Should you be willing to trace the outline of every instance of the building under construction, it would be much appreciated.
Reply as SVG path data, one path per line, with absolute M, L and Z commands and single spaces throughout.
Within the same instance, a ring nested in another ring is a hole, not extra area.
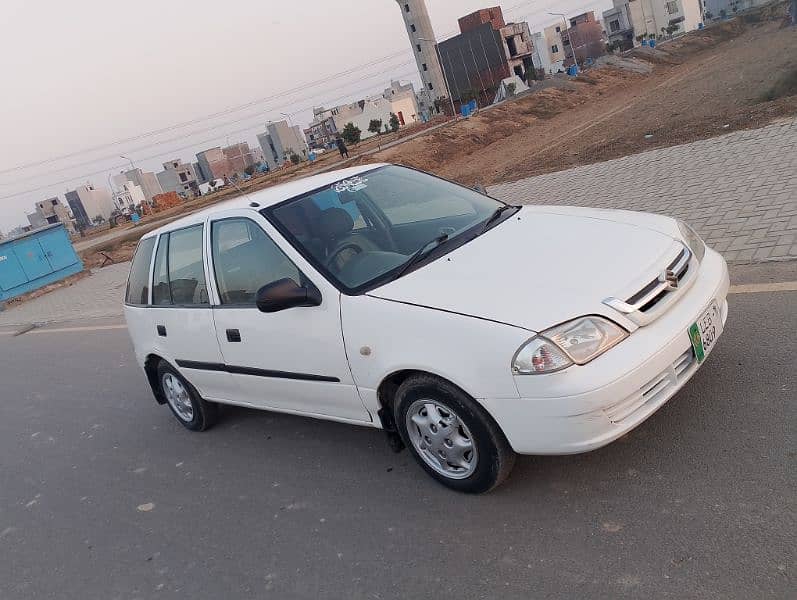
M 474 12 L 459 19 L 460 34 L 439 43 L 438 50 L 444 73 L 454 101 L 459 104 L 475 99 L 482 105 L 491 103 L 502 80 L 515 75 L 524 81 L 533 76 L 533 45 L 528 23 L 505 23 L 501 7 L 491 7 Z

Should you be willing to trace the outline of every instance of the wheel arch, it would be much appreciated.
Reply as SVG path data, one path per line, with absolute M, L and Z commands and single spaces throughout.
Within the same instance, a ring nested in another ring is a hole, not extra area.
M 379 406 L 378 415 L 383 428 L 388 431 L 396 431 L 393 413 L 393 403 L 397 391 L 401 384 L 409 378 L 417 375 L 434 377 L 443 381 L 457 388 L 464 394 L 478 402 L 475 398 L 460 385 L 456 382 L 440 374 L 423 369 L 413 368 L 406 368 L 404 369 L 396 370 L 384 377 L 377 388 L 377 399 Z
M 162 357 L 151 352 L 146 358 L 144 362 L 144 370 L 151 388 L 154 396 L 158 404 L 162 405 L 166 404 L 166 400 L 161 391 L 158 379 L 158 366 L 161 361 L 169 362 Z

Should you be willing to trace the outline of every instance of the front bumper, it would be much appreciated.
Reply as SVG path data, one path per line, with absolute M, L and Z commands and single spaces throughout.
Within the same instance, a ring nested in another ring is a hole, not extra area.
M 573 454 L 597 449 L 615 440 L 643 422 L 671 398 L 694 374 L 700 366 L 694 356 L 687 330 L 714 300 L 720 307 L 723 323 L 727 318 L 728 308 L 726 298 L 729 286 L 729 274 L 724 258 L 708 248 L 693 285 L 661 316 L 652 323 L 633 332 L 629 338 L 587 365 L 575 366 L 556 373 L 545 375 L 515 377 L 520 399 L 479 399 L 482 404 L 499 424 L 514 450 L 522 454 Z

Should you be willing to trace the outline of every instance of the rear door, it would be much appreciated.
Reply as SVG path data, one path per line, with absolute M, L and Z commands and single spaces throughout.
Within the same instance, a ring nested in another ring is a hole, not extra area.
M 321 278 L 313 283 L 322 291 L 322 305 L 293 308 L 273 313 L 260 313 L 255 304 L 256 293 L 262 286 L 288 277 L 303 286 L 308 278 L 297 264 L 298 254 L 292 258 L 275 243 L 267 221 L 254 211 L 238 211 L 229 216 L 210 221 L 210 253 L 216 294 L 214 316 L 218 338 L 226 368 L 237 383 L 237 402 L 254 406 L 330 417 L 347 420 L 370 422 L 371 417 L 362 402 L 353 380 L 346 355 L 341 327 L 339 292 Z
M 152 333 L 156 345 L 171 364 L 176 366 L 199 391 L 201 396 L 210 400 L 230 401 L 233 385 L 229 374 L 223 370 L 223 362 L 214 327 L 213 314 L 208 295 L 206 268 L 203 254 L 205 226 L 199 224 L 159 235 L 153 270 L 152 297 Z

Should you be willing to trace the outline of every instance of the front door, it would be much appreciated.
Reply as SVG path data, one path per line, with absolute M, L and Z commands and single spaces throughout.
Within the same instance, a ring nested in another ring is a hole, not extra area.
M 332 293 L 329 286 L 322 287 L 322 305 L 315 307 L 299 307 L 273 313 L 260 313 L 255 304 L 256 292 L 263 286 L 286 277 L 302 285 L 306 277 L 264 230 L 265 220 L 258 216 L 225 218 L 210 222 L 210 255 L 218 296 L 218 305 L 214 307 L 214 322 L 226 369 L 237 383 L 238 403 L 259 407 L 358 421 L 371 422 L 370 415 L 363 405 L 352 377 L 345 352 L 340 321 L 339 292 Z

